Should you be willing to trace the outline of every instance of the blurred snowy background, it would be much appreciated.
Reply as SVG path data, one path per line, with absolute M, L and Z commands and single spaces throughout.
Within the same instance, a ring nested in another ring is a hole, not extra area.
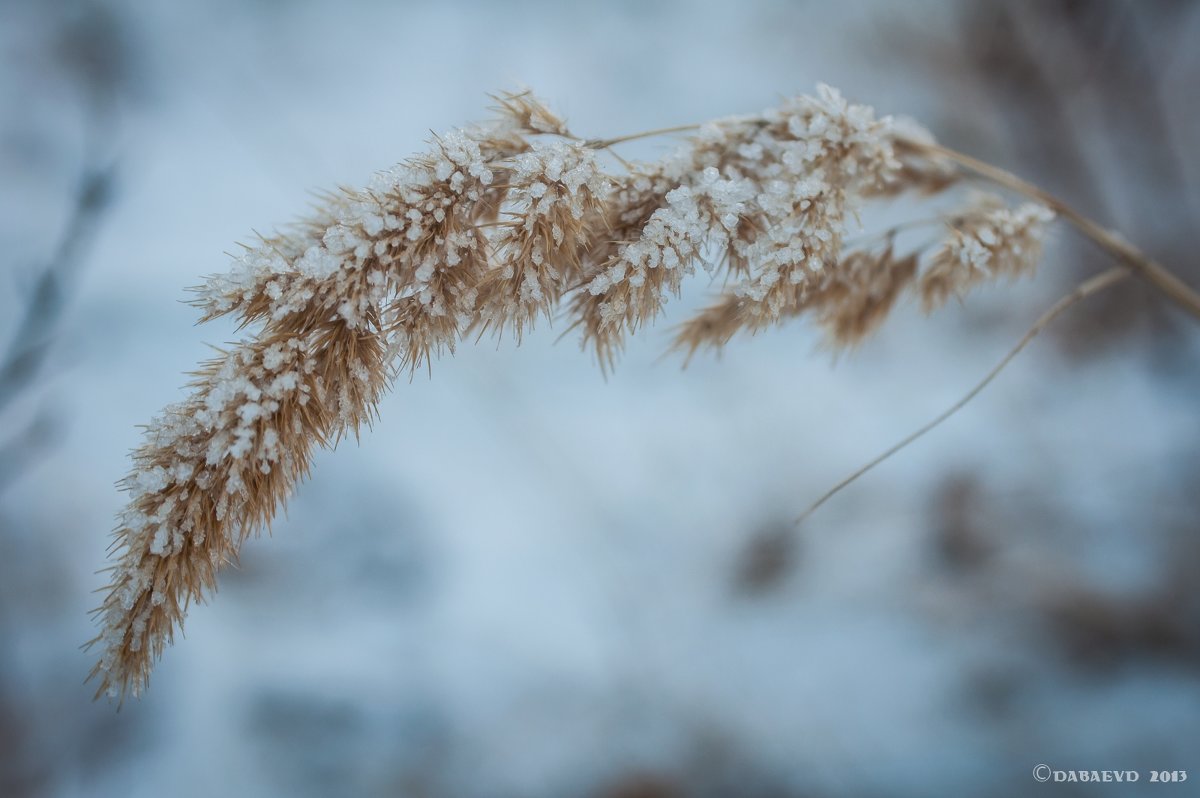
M 427 134 L 485 116 L 486 92 L 531 85 L 583 135 L 605 136 L 759 110 L 823 80 L 883 112 L 915 115 L 947 143 L 1002 164 L 1067 197 L 1199 284 L 1200 5 L 1189 2 L 605 2 L 207 2 L 3 0 L 0 7 L 0 796 L 890 796 L 1131 795 L 1137 791 L 1034 784 L 1031 768 L 1190 769 L 1193 780 L 1145 793 L 1200 796 L 1200 327 L 1133 284 L 1073 311 L 958 417 L 838 497 L 795 534 L 787 521 L 836 480 L 947 406 L 981 376 L 1054 298 L 1105 259 L 1060 231 L 1035 283 L 986 291 L 927 321 L 908 307 L 858 353 L 831 363 L 805 324 L 733 343 L 723 358 L 662 359 L 667 327 L 712 290 L 700 278 L 664 323 L 637 339 L 609 380 L 556 329 L 540 329 L 522 347 L 469 346 L 390 395 L 371 434 L 322 457 L 269 538 L 251 541 L 212 605 L 192 609 L 185 639 L 166 652 L 146 698 L 117 707 L 90 701 L 89 616 L 137 426 L 178 396 L 183 374 L 234 330 L 196 326 L 183 289 L 225 266 L 235 242 L 304 214 L 314 189 L 365 183 L 373 172 L 421 149 Z M 630 143 L 622 153 L 651 158 L 670 144 Z

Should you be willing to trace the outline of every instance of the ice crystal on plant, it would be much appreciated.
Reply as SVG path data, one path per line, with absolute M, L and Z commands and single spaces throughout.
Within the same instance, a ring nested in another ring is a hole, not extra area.
M 136 694 L 191 604 L 215 589 L 217 569 L 236 556 L 243 539 L 265 525 L 308 469 L 314 450 L 370 423 L 395 365 L 415 371 L 474 331 L 522 332 L 561 307 L 608 367 L 627 335 L 650 322 L 699 263 L 732 283 L 715 304 L 686 323 L 678 335 L 680 347 L 720 346 L 733 335 L 804 313 L 812 314 L 836 343 L 850 345 L 877 327 L 902 291 L 916 284 L 929 302 L 983 279 L 1031 270 L 1047 215 L 1039 208 L 973 210 L 962 215 L 952 237 L 921 274 L 918 254 L 898 256 L 890 246 L 842 252 L 845 229 L 859 203 L 904 191 L 939 192 L 954 180 L 932 148 L 823 85 L 815 95 L 792 98 L 758 115 L 723 119 L 701 126 L 676 152 L 656 163 L 631 164 L 601 152 L 615 141 L 581 139 L 530 93 L 498 96 L 501 119 L 491 125 L 455 130 L 433 139 L 427 151 L 377 175 L 365 189 L 331 194 L 321 210 L 289 232 L 263 238 L 240 253 L 228 273 L 208 278 L 195 299 L 206 319 L 232 314 L 249 332 L 247 338 L 201 367 L 187 399 L 169 407 L 149 425 L 125 484 L 130 502 L 119 517 L 117 562 L 100 615 L 99 691 Z
M 1048 207 L 1035 203 L 1026 203 L 1014 209 L 1006 208 L 998 199 L 989 198 L 981 202 L 981 207 L 966 213 L 952 230 L 948 239 L 934 254 L 920 282 L 922 301 L 926 310 L 933 310 L 952 297 L 961 295 L 979 283 L 998 278 L 1017 278 L 1031 274 L 1038 263 L 1047 226 L 1056 216 Z

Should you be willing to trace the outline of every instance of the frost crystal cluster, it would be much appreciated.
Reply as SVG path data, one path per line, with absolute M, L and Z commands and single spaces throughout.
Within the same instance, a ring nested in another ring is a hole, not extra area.
M 1046 226 L 1055 215 L 1043 205 L 1028 203 L 1012 210 L 985 199 L 977 210 L 965 214 L 956 224 L 950 237 L 934 254 L 921 282 L 922 301 L 927 311 L 936 309 L 950 297 L 960 295 L 978 283 L 999 277 L 1016 278 L 1033 274 L 1040 257 Z
M 188 397 L 152 421 L 124 484 L 130 503 L 120 516 L 113 576 L 99 614 L 99 691 L 137 694 L 191 604 L 215 589 L 218 568 L 235 558 L 244 539 L 264 527 L 308 469 L 313 453 L 368 424 L 395 368 L 415 370 L 475 332 L 521 333 L 561 309 L 605 367 L 611 366 L 627 335 L 652 321 L 698 263 L 727 281 L 727 290 L 679 329 L 675 345 L 691 351 L 807 312 L 837 344 L 850 345 L 876 328 L 905 289 L 914 289 L 930 307 L 985 280 L 1030 272 L 1050 213 L 1039 206 L 974 208 L 947 219 L 949 238 L 925 264 L 920 253 L 896 254 L 890 232 L 877 245 L 844 250 L 846 226 L 861 204 L 909 191 L 925 195 L 951 187 L 957 176 L 924 132 L 845 101 L 835 90 L 822 86 L 815 96 L 799 96 L 759 115 L 722 119 L 699 127 L 677 152 L 657 163 L 631 164 L 612 153 L 613 141 L 580 139 L 552 111 L 528 94 L 500 96 L 498 122 L 437 136 L 427 152 L 378 175 L 368 188 L 329 195 L 322 211 L 290 232 L 261 240 L 238 257 L 229 273 L 208 278 L 195 299 L 205 320 L 232 314 L 251 334 L 199 370 Z

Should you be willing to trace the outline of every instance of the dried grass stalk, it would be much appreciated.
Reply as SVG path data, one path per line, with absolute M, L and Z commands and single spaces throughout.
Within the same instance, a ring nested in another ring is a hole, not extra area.
M 815 95 L 792 98 L 763 113 L 652 133 L 692 131 L 677 152 L 655 164 L 632 164 L 606 155 L 614 145 L 646 134 L 584 141 L 530 93 L 497 96 L 499 121 L 435 137 L 429 151 L 376 176 L 369 188 L 330 194 L 315 215 L 290 230 L 246 248 L 229 273 L 209 278 L 195 300 L 205 320 L 232 314 L 250 333 L 244 342 L 201 367 L 188 398 L 152 421 L 123 486 L 130 502 L 118 519 L 112 575 L 99 616 L 98 694 L 137 694 L 191 604 L 215 589 L 218 568 L 236 558 L 242 542 L 265 526 L 309 467 L 313 452 L 368 424 L 395 369 L 416 370 L 455 346 L 468 331 L 520 334 L 561 307 L 606 369 L 612 366 L 626 336 L 652 321 L 698 263 L 733 283 L 717 302 L 681 326 L 675 344 L 689 353 L 800 315 L 812 316 L 834 347 L 852 346 L 876 330 L 906 290 L 917 293 L 928 310 L 982 282 L 1032 273 L 1052 209 L 1142 273 L 1177 303 L 1200 316 L 1200 301 L 1188 288 L 1125 242 L 1011 175 L 939 146 L 915 124 L 884 118 L 822 86 Z M 892 234 L 881 248 L 842 249 L 846 228 L 860 206 L 908 192 L 920 197 L 952 190 L 963 167 L 1041 204 L 969 206 L 948 218 L 950 237 L 936 252 L 896 252 Z

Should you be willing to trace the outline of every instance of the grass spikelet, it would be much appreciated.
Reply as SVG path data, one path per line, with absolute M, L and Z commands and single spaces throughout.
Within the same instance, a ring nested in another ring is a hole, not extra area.
M 498 95 L 497 122 L 438 135 L 424 153 L 378 174 L 367 188 L 332 191 L 306 220 L 243 248 L 229 272 L 210 277 L 194 292 L 202 320 L 232 315 L 246 332 L 243 342 L 200 367 L 187 398 L 151 422 L 122 487 L 130 500 L 117 519 L 110 584 L 97 611 L 98 694 L 138 695 L 191 605 L 216 590 L 218 570 L 237 557 L 243 541 L 265 527 L 308 470 L 317 447 L 330 447 L 373 420 L 379 398 L 398 368 L 414 371 L 454 348 L 470 330 L 512 330 L 518 338 L 538 320 L 561 309 L 606 370 L 612 367 L 626 337 L 652 322 L 698 264 L 732 282 L 723 294 L 679 328 L 674 345 L 690 357 L 701 347 L 720 348 L 734 336 L 809 315 L 834 347 L 854 346 L 876 331 L 905 292 L 914 293 L 930 311 L 984 281 L 1025 276 L 1036 268 L 1045 229 L 1057 214 L 1114 255 L 1122 267 L 1081 287 L 1067 305 L 1133 271 L 1199 319 L 1200 296 L 1129 243 L 1009 173 L 941 146 L 915 124 L 881 117 L 822 85 L 814 95 L 791 98 L 759 114 L 605 139 L 579 139 L 560 117 L 529 93 Z M 1031 201 L 1014 209 L 992 200 L 949 217 L 950 235 L 936 251 L 895 252 L 895 230 L 883 232 L 883 247 L 842 248 L 847 226 L 861 205 L 909 193 L 919 199 L 953 190 L 967 171 Z M 631 164 L 613 153 L 621 169 L 607 170 L 605 152 L 633 138 L 688 132 L 677 151 L 657 163 Z M 1060 303 L 1009 356 L 1065 307 Z
M 979 283 L 1002 278 L 1013 279 L 1032 274 L 1039 262 L 1046 227 L 1054 218 L 1054 212 L 1038 203 L 1028 203 L 1010 210 L 996 200 L 979 209 L 965 213 L 952 229 L 949 237 L 934 254 L 919 283 L 922 305 L 926 312 L 933 312 L 952 297 L 960 297 Z

